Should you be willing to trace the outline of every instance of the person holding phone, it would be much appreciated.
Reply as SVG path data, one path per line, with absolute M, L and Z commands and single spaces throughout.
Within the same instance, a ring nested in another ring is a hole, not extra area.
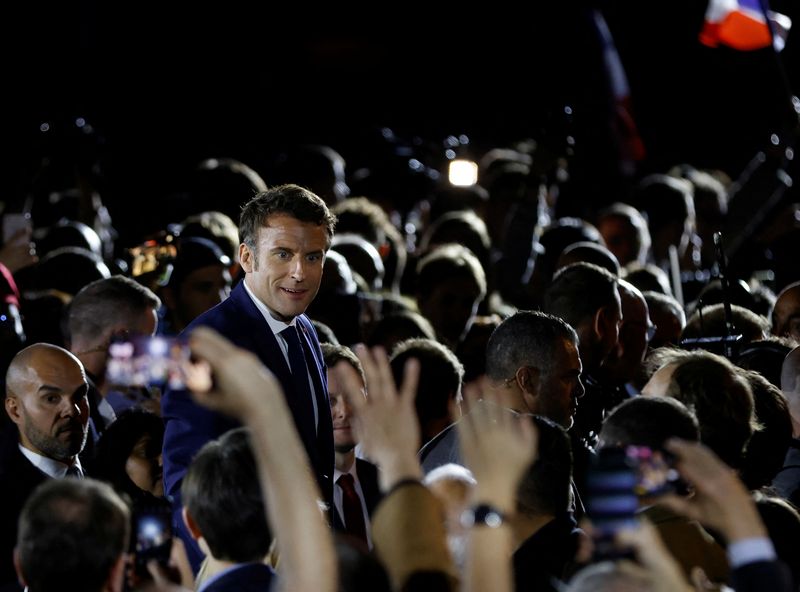
M 619 450 L 628 446 L 641 446 L 663 451 L 664 444 L 669 438 L 678 437 L 688 441 L 699 441 L 699 429 L 696 417 L 686 406 L 674 399 L 646 397 L 638 397 L 628 400 L 617 406 L 605 420 L 600 435 L 599 450 Z M 649 518 L 663 539 L 665 545 L 681 566 L 688 578 L 695 566 L 700 566 L 712 582 L 726 582 L 729 575 L 729 569 L 724 550 L 699 524 L 656 504 L 658 498 L 642 499 L 631 490 L 636 514 Z
M 335 217 L 317 195 L 296 185 L 282 185 L 258 194 L 243 207 L 239 227 L 240 240 L 239 259 L 245 275 L 227 299 L 195 319 L 181 335 L 191 334 L 198 327 L 207 326 L 216 330 L 236 345 L 257 355 L 260 360 L 279 380 L 324 499 L 330 508 L 333 496 L 334 444 L 324 363 L 316 331 L 304 313 L 319 291 L 325 257 L 333 237 Z M 165 426 L 164 455 L 164 474 L 166 493 L 174 500 L 175 520 L 196 569 L 203 554 L 181 524 L 181 484 L 192 457 L 206 442 L 237 426 L 237 422 L 195 404 L 186 390 L 167 390 L 162 405 Z
M 89 381 L 90 423 L 90 438 L 82 458 L 90 464 L 93 460 L 97 440 L 115 420 L 117 413 L 137 403 L 143 406 L 145 401 L 149 401 L 150 393 L 141 389 L 129 389 L 123 392 L 113 388 L 106 379 L 110 347 L 113 340 L 120 335 L 154 335 L 157 324 L 157 311 L 162 301 L 149 289 L 130 278 L 120 275 L 114 276 L 94 281 L 83 287 L 71 301 L 68 316 L 68 326 L 70 338 L 69 349 L 83 364 Z

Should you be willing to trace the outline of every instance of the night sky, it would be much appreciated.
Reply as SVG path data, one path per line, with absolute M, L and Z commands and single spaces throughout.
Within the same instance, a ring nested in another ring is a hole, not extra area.
M 161 186 L 168 186 L 172 172 L 208 156 L 233 156 L 247 161 L 298 142 L 328 143 L 340 151 L 354 168 L 365 163 L 378 128 L 389 125 L 402 137 L 438 144 L 447 134 L 469 134 L 476 148 L 486 148 L 524 137 L 541 135 L 558 144 L 571 132 L 589 160 L 603 157 L 602 84 L 599 80 L 597 45 L 586 35 L 584 2 L 559 2 L 557 8 L 491 6 L 478 13 L 449 20 L 426 5 L 370 6 L 344 14 L 308 6 L 286 11 L 221 4 L 204 7 L 97 2 L 23 8 L 25 14 L 7 16 L 5 87 L 7 102 L 4 148 L 11 164 L 21 163 L 42 151 L 41 120 L 66 128 L 76 116 L 85 117 L 104 137 L 103 149 L 127 188 L 118 199 L 155 200 Z M 768 50 L 747 53 L 703 48 L 697 41 L 705 3 L 686 0 L 655 7 L 620 0 L 600 3 L 628 74 L 634 117 L 648 153 L 638 172 L 659 171 L 680 162 L 722 169 L 734 176 L 787 120 L 788 89 L 798 92 L 798 52 L 793 37 L 779 60 Z M 800 23 L 797 5 L 772 3 Z M 568 103 L 574 108 L 574 120 L 568 123 L 560 110 Z

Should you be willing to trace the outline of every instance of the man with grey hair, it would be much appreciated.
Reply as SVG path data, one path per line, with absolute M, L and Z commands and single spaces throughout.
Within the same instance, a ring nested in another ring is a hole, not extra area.
M 124 393 L 113 391 L 104 380 L 109 357 L 109 345 L 114 338 L 130 335 L 154 335 L 157 327 L 157 311 L 161 304 L 160 299 L 148 288 L 125 276 L 116 275 L 90 283 L 78 292 L 70 304 L 68 316 L 68 337 L 69 349 L 83 364 L 90 384 L 89 399 L 91 410 L 91 446 L 115 418 L 117 413 L 134 404 L 148 399 L 142 392 L 134 391 Z
M 536 311 L 519 311 L 501 323 L 492 334 L 487 345 L 486 369 L 492 390 L 485 394 L 502 406 L 519 413 L 542 415 L 568 429 L 572 426 L 579 399 L 584 392 L 580 377 L 582 368 L 578 350 L 578 339 L 574 329 L 557 317 Z M 461 464 L 456 431 L 450 426 L 423 447 L 420 453 L 423 467 L 426 472 L 449 462 Z
M 581 440 L 588 446 L 593 447 L 601 427 L 604 414 L 619 402 L 616 391 L 603 382 L 599 375 L 600 368 L 618 344 L 619 328 L 623 318 L 617 278 L 605 269 L 589 263 L 576 263 L 559 270 L 544 295 L 542 310 L 562 319 L 574 328 L 579 338 L 581 360 L 583 367 L 582 379 L 586 387 L 586 395 L 578 412 L 571 434 L 574 447 Z M 576 458 L 576 464 L 580 473 L 581 461 Z

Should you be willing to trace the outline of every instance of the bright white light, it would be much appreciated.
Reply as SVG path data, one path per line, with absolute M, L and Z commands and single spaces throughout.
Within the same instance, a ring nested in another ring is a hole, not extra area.
M 471 186 L 476 184 L 478 179 L 478 166 L 476 162 L 465 160 L 452 160 L 449 165 L 448 177 L 451 184 L 455 186 Z
M 150 518 L 146 518 L 140 524 L 140 536 L 149 541 L 158 541 L 162 531 L 161 524 L 156 519 Z
M 151 355 L 160 357 L 166 355 L 168 350 L 168 346 L 166 340 L 158 338 L 153 338 L 150 343 L 149 351 Z

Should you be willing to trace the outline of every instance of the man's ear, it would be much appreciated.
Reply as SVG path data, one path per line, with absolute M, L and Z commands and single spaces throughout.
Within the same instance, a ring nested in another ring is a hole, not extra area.
M 595 337 L 595 341 L 601 341 L 607 332 L 608 315 L 609 311 L 608 307 L 601 307 L 596 312 L 593 319 L 592 329 Z
M 199 527 L 194 519 L 191 515 L 185 505 L 182 509 L 182 516 L 184 523 L 191 535 L 194 540 L 198 540 L 202 537 L 202 533 Z
M 6 412 L 10 418 L 15 424 L 19 425 L 21 421 L 20 411 L 19 406 L 19 402 L 16 396 L 6 396 L 4 404 Z
M 13 562 L 18 581 L 24 589 L 27 585 L 22 572 L 21 560 L 18 548 L 15 547 L 13 553 Z
M 534 396 L 538 396 L 540 383 L 540 378 L 541 374 L 538 368 L 530 366 L 523 366 L 518 368 L 515 374 L 516 382 L 520 389 L 525 392 Z
M 250 248 L 244 243 L 239 244 L 239 263 L 244 271 L 247 273 L 251 273 L 254 269 L 255 265 L 254 255 Z
M 128 556 L 126 553 L 122 553 L 111 568 L 106 584 L 103 590 L 107 590 L 110 592 L 124 592 L 125 588 L 126 569 L 128 564 Z

